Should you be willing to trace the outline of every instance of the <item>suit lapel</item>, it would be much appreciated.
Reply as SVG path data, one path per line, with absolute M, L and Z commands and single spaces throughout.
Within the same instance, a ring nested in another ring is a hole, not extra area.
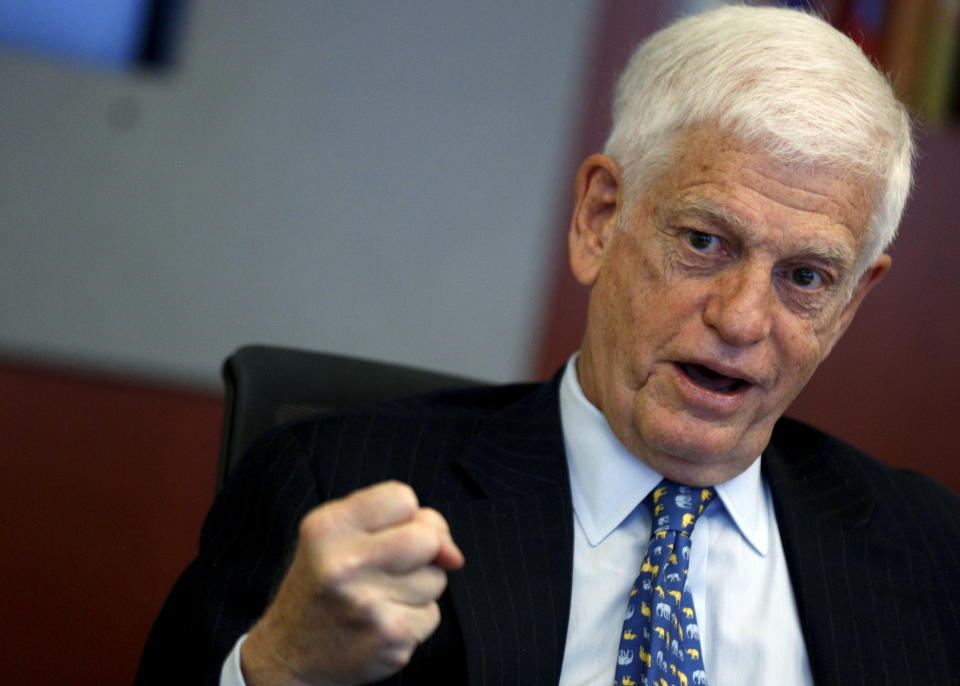
M 834 595 L 832 586 L 835 581 L 846 584 L 848 570 L 843 568 L 845 533 L 853 534 L 864 527 L 869 517 L 870 503 L 832 469 L 828 462 L 809 455 L 790 461 L 772 444 L 763 455 L 763 465 L 772 493 L 783 545 L 814 680 L 820 686 L 839 685 L 838 653 L 833 625 L 837 618 L 825 606 L 824 600 Z
M 450 525 L 454 537 L 465 551 L 466 567 L 450 577 L 450 592 L 464 639 L 470 685 L 499 683 L 556 684 L 559 678 L 568 616 L 572 571 L 572 507 L 558 406 L 559 374 L 553 381 L 489 419 L 457 462 L 474 483 L 479 496 L 476 500 L 454 502 L 439 506 Z
M 774 434 L 774 439 L 763 457 L 763 468 L 771 488 L 780 531 L 814 679 L 818 686 L 838 686 L 849 683 L 936 683 L 912 680 L 917 674 L 917 665 L 911 664 L 904 646 L 925 633 L 923 624 L 936 619 L 917 600 L 916 590 L 895 582 L 911 564 L 909 545 L 899 537 L 899 530 L 866 479 L 857 479 L 850 469 L 836 467 L 838 443 L 785 421 Z

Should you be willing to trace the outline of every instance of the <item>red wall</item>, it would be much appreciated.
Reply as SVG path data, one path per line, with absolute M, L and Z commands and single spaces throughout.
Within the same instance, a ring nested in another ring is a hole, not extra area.
M 222 406 L 218 396 L 145 383 L 128 382 L 0 360 L 0 434 L 3 445 L 3 477 L 0 481 L 0 545 L 4 555 L 0 570 L 0 641 L 4 684 L 129 685 L 148 629 L 175 577 L 192 556 L 202 518 L 212 502 Z

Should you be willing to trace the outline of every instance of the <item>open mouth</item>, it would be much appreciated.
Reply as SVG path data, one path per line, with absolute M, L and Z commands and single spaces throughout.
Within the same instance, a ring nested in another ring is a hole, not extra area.
M 676 363 L 681 372 L 697 385 L 713 392 L 728 394 L 733 394 L 752 385 L 746 380 L 721 374 L 703 365 L 694 363 Z

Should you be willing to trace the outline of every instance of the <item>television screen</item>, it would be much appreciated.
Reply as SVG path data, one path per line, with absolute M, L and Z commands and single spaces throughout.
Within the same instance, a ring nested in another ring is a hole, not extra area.
M 7 52 L 49 56 L 59 60 L 115 69 L 162 69 L 170 66 L 173 61 L 175 39 L 181 18 L 181 0 L 0 0 L 0 49 Z

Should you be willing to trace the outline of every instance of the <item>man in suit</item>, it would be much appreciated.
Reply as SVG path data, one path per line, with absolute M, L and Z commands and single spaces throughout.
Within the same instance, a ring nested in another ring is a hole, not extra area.
M 548 384 L 435 394 L 364 411 L 302 422 L 263 439 L 229 482 L 204 527 L 199 556 L 175 586 L 147 644 L 140 683 L 355 684 L 365 683 L 606 684 L 632 655 L 620 652 L 624 612 L 658 512 L 644 501 L 667 479 L 711 496 L 692 533 L 687 585 L 692 598 L 686 629 L 701 647 L 686 649 L 705 669 L 672 677 L 695 684 L 958 683 L 960 506 L 957 497 L 919 475 L 898 472 L 781 415 L 852 321 L 863 298 L 892 266 L 885 249 L 892 239 L 909 189 L 912 148 L 908 120 L 886 82 L 852 43 L 820 20 L 791 10 L 730 7 L 678 22 L 642 43 L 618 84 L 612 132 L 604 154 L 589 157 L 579 168 L 569 242 L 572 273 L 591 291 L 587 329 L 578 355 Z

